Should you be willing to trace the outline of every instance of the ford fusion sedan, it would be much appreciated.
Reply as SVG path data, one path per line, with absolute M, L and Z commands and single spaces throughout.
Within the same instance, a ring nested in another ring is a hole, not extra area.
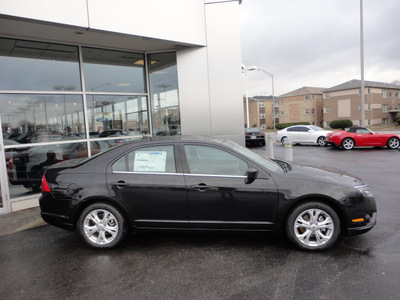
M 315 144 L 321 146 L 325 146 L 326 144 L 325 140 L 327 134 L 332 131 L 327 131 L 317 126 L 313 125 L 294 125 L 296 126 L 291 126 L 276 132 L 276 141 L 284 144 L 285 139 L 289 139 L 295 144 Z
M 46 170 L 42 180 L 42 195 L 40 199 L 41 216 L 46 222 L 62 228 L 78 232 L 87 244 L 95 248 L 111 248 L 119 244 L 129 232 L 152 230 L 195 230 L 274 231 L 285 232 L 293 244 L 302 249 L 319 250 L 328 248 L 334 244 L 340 235 L 350 236 L 367 232 L 376 225 L 376 205 L 374 196 L 367 184 L 361 179 L 340 171 L 262 158 L 253 152 L 230 141 L 210 138 L 180 137 L 168 137 L 126 143 L 86 159 L 75 159 L 59 163 Z
M 376 133 L 364 127 L 352 127 L 334 132 L 329 133 L 326 138 L 327 143 L 335 146 L 340 147 L 346 150 L 350 150 L 356 147 L 387 147 L 391 149 L 395 149 L 399 148 L 400 142 L 400 136 L 395 134 L 389 133 Z

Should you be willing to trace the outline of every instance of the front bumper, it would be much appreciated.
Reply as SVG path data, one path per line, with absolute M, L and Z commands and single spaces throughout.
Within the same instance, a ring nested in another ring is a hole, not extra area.
M 377 219 L 377 213 L 375 212 L 371 214 L 372 216 L 369 222 L 365 223 L 365 224 L 358 227 L 347 228 L 347 230 L 345 234 L 347 236 L 352 236 L 359 235 L 365 233 L 369 231 L 376 225 Z

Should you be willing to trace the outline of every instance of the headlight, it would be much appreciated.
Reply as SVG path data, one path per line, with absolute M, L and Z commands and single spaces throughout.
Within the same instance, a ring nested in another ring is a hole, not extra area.
M 371 198 L 369 197 L 374 197 L 374 195 L 370 189 L 367 185 L 363 185 L 365 186 L 357 186 L 354 188 L 358 189 L 363 196 L 366 197 Z

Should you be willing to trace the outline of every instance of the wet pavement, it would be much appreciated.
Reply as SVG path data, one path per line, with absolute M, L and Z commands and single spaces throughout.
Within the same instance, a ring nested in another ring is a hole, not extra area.
M 138 234 L 130 237 L 117 249 L 101 251 L 88 248 L 76 234 L 50 226 L 43 226 L 0 237 L 0 299 L 88 299 L 99 298 L 128 299 L 397 299 L 400 292 L 400 201 L 399 177 L 400 173 L 400 151 L 383 149 L 357 149 L 346 151 L 314 146 L 294 146 L 293 159 L 297 162 L 328 166 L 347 171 L 366 180 L 375 194 L 378 206 L 378 225 L 365 235 L 342 239 L 336 246 L 324 252 L 310 253 L 297 250 L 284 238 L 278 235 L 261 233 L 247 234 L 216 233 L 212 234 Z M 275 143 L 275 158 L 283 158 L 283 147 Z M 265 146 L 251 149 L 266 156 Z

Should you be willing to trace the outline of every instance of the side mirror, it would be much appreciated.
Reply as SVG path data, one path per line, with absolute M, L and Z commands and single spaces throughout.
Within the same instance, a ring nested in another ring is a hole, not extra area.
M 245 175 L 247 176 L 245 180 L 245 184 L 252 184 L 250 183 L 254 182 L 258 175 L 258 170 L 250 168 L 250 170 L 249 168 Z

